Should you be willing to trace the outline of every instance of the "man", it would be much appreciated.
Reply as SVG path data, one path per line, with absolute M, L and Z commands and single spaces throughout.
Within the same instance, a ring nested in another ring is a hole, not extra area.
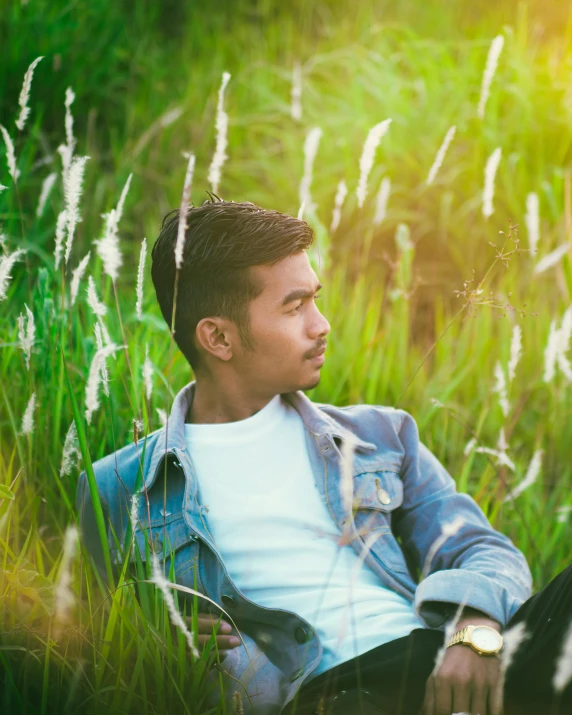
M 177 277 L 174 256 L 179 212 L 168 214 L 153 250 L 152 278 L 163 317 L 171 326 L 176 280 L 178 284 L 174 338 L 197 377 L 176 395 L 166 427 L 94 464 L 99 496 L 108 523 L 111 558 L 119 565 L 126 556 L 133 493 L 140 494 L 134 537 L 143 561 L 154 551 L 179 584 L 195 586 L 229 615 L 237 629 L 223 619 L 216 636 L 229 705 L 234 691 L 240 690 L 245 713 L 316 712 L 349 690 L 365 695 L 378 712 L 444 714 L 463 712 L 499 715 L 501 630 L 525 620 L 528 639 L 508 671 L 505 688 L 506 713 L 520 701 L 547 704 L 551 696 L 551 678 L 572 613 L 572 573 L 569 568 L 540 593 L 530 599 L 531 576 L 525 559 L 508 538 L 492 528 L 474 500 L 456 491 L 453 479 L 420 440 L 414 419 L 404 411 L 364 404 L 342 408 L 311 402 L 303 393 L 319 384 L 330 326 L 316 305 L 321 286 L 306 254 L 314 235 L 306 222 L 250 204 L 214 200 L 189 210 L 182 266 Z M 89 489 L 82 473 L 77 497 L 85 539 L 100 569 L 103 561 Z M 204 645 L 221 613 L 206 600 L 200 600 L 199 642 Z M 458 616 L 446 638 L 445 627 Z

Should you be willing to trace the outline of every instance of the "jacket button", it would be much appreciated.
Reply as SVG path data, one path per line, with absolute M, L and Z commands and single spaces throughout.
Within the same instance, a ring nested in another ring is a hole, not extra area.
M 377 496 L 379 501 L 384 505 L 388 505 L 390 503 L 391 499 L 388 493 L 385 489 L 381 488 L 377 490 Z
M 296 640 L 299 644 L 303 644 L 307 641 L 308 637 L 308 635 L 307 630 L 300 626 L 296 628 L 294 632 L 294 636 Z
M 234 608 L 236 605 L 236 601 L 234 597 L 230 595 L 224 594 L 221 599 L 224 606 L 228 607 L 229 608 Z

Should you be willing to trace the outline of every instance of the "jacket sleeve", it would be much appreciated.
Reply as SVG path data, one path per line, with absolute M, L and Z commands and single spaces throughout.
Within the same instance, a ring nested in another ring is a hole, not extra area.
M 409 413 L 403 413 L 403 420 L 399 429 L 399 437 L 404 449 L 404 457 L 401 475 L 404 485 L 404 502 L 395 523 L 395 530 L 407 555 L 425 575 L 417 587 L 415 598 L 415 609 L 428 626 L 437 627 L 443 624 L 461 604 L 480 610 L 497 621 L 504 627 L 518 608 L 531 595 L 531 574 L 525 558 L 508 537 L 493 528 L 480 508 L 469 495 L 456 492 L 455 482 L 441 463 L 419 439 L 417 425 Z

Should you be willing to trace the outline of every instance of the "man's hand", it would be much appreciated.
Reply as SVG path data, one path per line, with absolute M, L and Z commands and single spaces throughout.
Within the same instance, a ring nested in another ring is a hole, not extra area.
M 226 622 L 221 620 L 217 630 L 217 624 L 218 618 L 207 614 L 200 614 L 197 616 L 198 626 L 198 635 L 197 637 L 199 650 L 202 650 L 211 638 L 214 628 L 216 631 L 215 641 L 220 655 L 226 655 L 228 651 L 235 648 L 241 644 L 240 639 L 235 636 L 228 635 L 232 633 L 232 626 Z M 187 617 L 188 626 L 192 628 L 192 617 Z M 226 635 L 218 635 L 219 633 Z
M 445 657 L 438 671 L 431 674 L 427 680 L 423 708 L 423 715 L 450 715 L 454 713 L 469 713 L 473 715 L 502 715 L 502 694 L 498 692 L 502 685 L 500 674 L 500 658 L 493 656 L 480 656 L 468 645 L 458 644 L 446 649 Z M 467 618 L 458 622 L 455 631 L 461 630 L 468 625 L 487 625 L 500 632 L 500 626 L 496 621 L 486 618 Z

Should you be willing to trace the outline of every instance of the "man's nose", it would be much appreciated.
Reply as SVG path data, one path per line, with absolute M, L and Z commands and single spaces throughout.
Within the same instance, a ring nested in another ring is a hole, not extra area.
M 320 311 L 317 309 L 317 319 L 315 323 L 313 333 L 318 336 L 325 336 L 329 334 L 331 327 L 328 321 Z

